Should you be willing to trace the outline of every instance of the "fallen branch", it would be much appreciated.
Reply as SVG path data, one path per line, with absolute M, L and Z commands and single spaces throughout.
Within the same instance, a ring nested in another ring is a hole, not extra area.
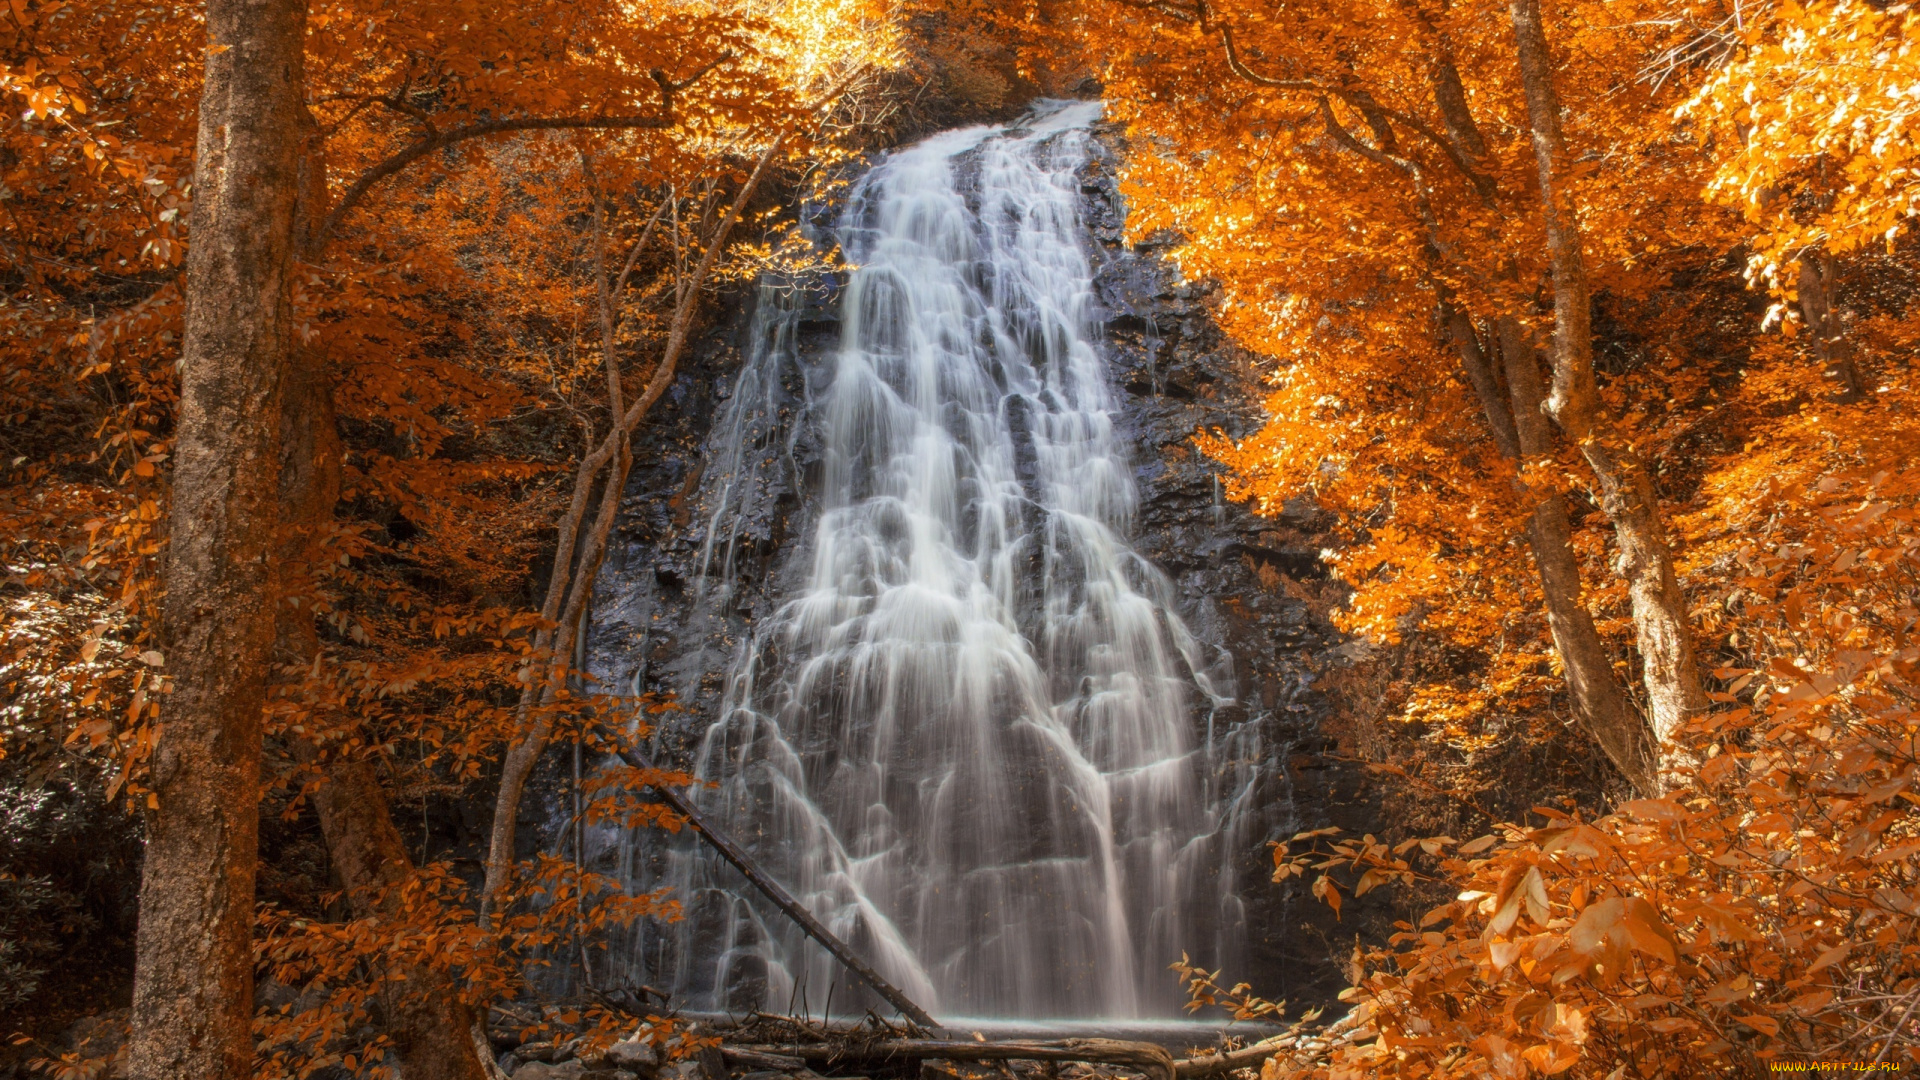
M 1373 1038 L 1372 1028 L 1366 1019 L 1367 1009 L 1363 1008 L 1351 1012 L 1321 1029 L 1304 1029 L 1297 1024 L 1293 1030 L 1242 1049 L 1176 1063 L 1177 1068 L 1184 1066 L 1192 1068 L 1194 1072 L 1180 1071 L 1181 1080 L 1205 1075 L 1221 1068 L 1213 1062 L 1219 1058 L 1235 1058 L 1258 1053 L 1259 1059 L 1284 1058 L 1280 1075 L 1298 1075 L 1284 1066 L 1299 1066 L 1305 1063 L 1324 1063 L 1336 1047 L 1353 1044 L 1357 1037 Z M 1228 1067 L 1237 1068 L 1251 1065 L 1253 1060 L 1241 1060 Z
M 1261 1041 L 1243 1048 L 1174 1061 L 1175 1074 L 1182 1079 L 1202 1077 L 1259 1064 L 1279 1053 L 1290 1050 L 1298 1044 L 1300 1037 L 1297 1033 L 1289 1033 Z
M 691 827 L 770 901 L 791 918 L 811 937 L 912 1022 L 924 1028 L 937 1030 L 940 1024 L 869 965 L 848 945 L 824 926 L 780 885 L 760 871 L 747 854 L 705 821 L 690 800 L 668 786 L 660 785 L 653 788 L 668 805 L 685 818 Z M 617 752 L 626 764 L 645 773 L 654 772 L 650 762 L 636 751 L 624 748 Z
M 750 1069 L 786 1072 L 795 1072 L 804 1067 L 805 1063 L 802 1059 L 789 1056 L 766 1053 L 730 1046 L 722 1045 L 720 1051 L 723 1058 L 728 1064 L 744 1066 Z

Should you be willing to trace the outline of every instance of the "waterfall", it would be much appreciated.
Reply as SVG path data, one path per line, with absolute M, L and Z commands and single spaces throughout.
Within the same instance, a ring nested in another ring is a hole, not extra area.
M 808 475 L 811 532 L 790 541 L 784 602 L 738 645 L 719 712 L 698 742 L 699 804 L 821 919 L 936 1016 L 1172 1017 L 1180 1004 L 1169 961 L 1234 955 L 1244 928 L 1222 841 L 1259 842 L 1222 818 L 1250 790 L 1226 760 L 1259 753 L 1215 738 L 1211 715 L 1233 689 L 1211 684 L 1164 575 L 1128 545 L 1137 499 L 1097 324 L 1079 181 L 1098 104 L 1050 103 L 1016 126 L 949 131 L 884 158 L 848 191 L 835 236 L 851 269 L 837 297 L 840 346 L 809 380 L 795 425 L 817 440 L 818 467 Z M 869 1004 L 830 958 L 769 909 L 718 859 L 683 837 L 650 882 L 627 854 L 637 885 L 670 884 L 687 909 L 685 922 L 650 925 L 623 957 L 633 979 L 665 987 L 687 1006 L 848 1011 Z M 742 498 L 793 454 L 793 435 L 777 433 L 774 366 L 792 351 L 796 300 L 763 288 L 752 351 L 708 456 L 717 474 L 703 556 L 717 579 L 709 603 L 725 599 Z

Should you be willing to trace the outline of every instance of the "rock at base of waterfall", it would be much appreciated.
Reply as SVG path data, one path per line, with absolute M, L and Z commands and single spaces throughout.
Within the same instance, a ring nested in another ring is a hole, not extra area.
M 512 1080 L 640 1080 L 640 1074 L 628 1070 L 599 1067 L 590 1067 L 583 1061 L 577 1059 L 555 1064 L 534 1061 L 523 1064 L 511 1073 Z
M 659 1065 L 659 1056 L 652 1044 L 641 1038 L 635 1037 L 615 1043 L 607 1049 L 604 1060 L 612 1066 L 635 1071 L 651 1071 Z

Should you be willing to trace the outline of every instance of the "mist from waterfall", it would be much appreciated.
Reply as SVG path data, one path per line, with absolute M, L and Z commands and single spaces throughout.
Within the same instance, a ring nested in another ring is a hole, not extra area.
M 1211 684 L 1164 576 L 1128 545 L 1137 499 L 1099 335 L 1078 182 L 1098 104 L 1055 102 L 1016 127 L 949 131 L 884 158 L 848 192 L 836 237 L 852 269 L 837 299 L 841 346 L 809 383 L 801 417 L 819 443 L 811 535 L 791 541 L 793 591 L 738 649 L 719 714 L 701 739 L 692 769 L 713 786 L 695 791 L 703 810 L 818 916 L 935 1016 L 1171 1017 L 1180 998 L 1166 965 L 1179 956 L 1232 957 L 1244 932 L 1225 848 L 1258 839 L 1234 836 L 1209 714 L 1234 688 Z M 688 1007 L 848 1010 L 870 1003 L 835 964 L 704 848 L 683 839 L 672 844 L 663 878 L 686 906 L 686 921 L 649 926 L 620 962 Z M 794 313 L 771 288 L 762 292 L 754 346 L 713 444 L 706 553 L 723 603 L 741 495 L 792 450 L 779 444 L 774 366 L 791 359 Z

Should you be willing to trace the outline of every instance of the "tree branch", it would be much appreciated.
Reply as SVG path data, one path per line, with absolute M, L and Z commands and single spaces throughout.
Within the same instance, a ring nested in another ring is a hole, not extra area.
M 1492 178 L 1474 168 L 1456 146 L 1453 140 L 1443 136 L 1417 117 L 1397 110 L 1386 110 L 1384 114 L 1404 125 L 1440 149 L 1448 160 L 1475 189 L 1485 206 L 1492 208 L 1495 188 Z
M 376 184 L 430 153 L 470 139 L 499 134 L 540 130 L 664 129 L 677 123 L 669 109 L 655 116 L 545 117 L 519 118 L 466 124 L 417 141 L 364 172 L 349 188 L 327 217 L 320 231 L 319 238 L 322 243 L 346 216 Z
M 593 203 L 593 264 L 603 351 L 603 363 L 608 382 L 610 411 L 615 417 L 624 412 L 621 375 L 618 363 L 612 289 L 606 273 L 606 245 L 610 214 L 592 165 L 591 156 L 583 146 L 579 150 L 583 177 Z
M 539 130 L 577 130 L 664 129 L 676 126 L 675 95 L 691 86 L 720 65 L 734 58 L 729 50 L 677 82 L 656 67 L 648 73 L 659 86 L 662 99 L 659 113 L 648 115 L 572 117 L 524 117 L 471 123 L 436 133 L 428 120 L 429 136 L 411 144 L 363 173 L 349 188 L 324 221 L 316 236 L 315 245 L 323 244 L 333 230 L 376 184 L 430 153 L 470 139 L 492 135 Z M 393 109 L 413 115 L 396 94 L 378 99 Z
M 1323 93 L 1317 101 L 1325 128 L 1337 144 L 1377 164 L 1414 177 L 1420 175 L 1419 167 L 1412 162 L 1381 149 L 1370 146 L 1363 142 L 1342 124 L 1332 110 L 1329 95 Z
M 1324 92 L 1327 88 L 1314 80 L 1294 80 L 1276 79 L 1257 73 L 1243 63 L 1238 54 L 1231 27 L 1221 23 L 1220 34 L 1229 69 L 1245 81 L 1272 88 Z

